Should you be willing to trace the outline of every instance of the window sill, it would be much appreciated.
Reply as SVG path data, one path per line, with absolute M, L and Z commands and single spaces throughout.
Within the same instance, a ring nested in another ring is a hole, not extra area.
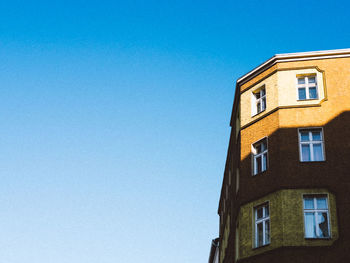
M 308 238 L 306 237 L 303 239 L 312 241 L 327 240 L 331 240 L 332 238 L 331 237 L 319 238 L 321 237 L 317 238 Z
M 267 170 L 265 170 L 256 174 L 252 174 L 252 177 L 259 176 L 263 175 L 267 173 Z
M 254 114 L 254 115 L 251 116 L 251 118 L 253 118 L 259 115 L 260 114 L 265 112 L 266 110 L 265 108 L 264 110 Z
M 297 99 L 298 102 L 307 101 L 315 101 L 320 99 L 318 98 L 314 98 L 312 99 Z
M 253 247 L 253 251 L 254 250 L 266 247 L 270 245 L 270 243 L 268 243 L 266 244 L 261 246 L 255 247 Z
M 298 161 L 301 163 L 325 163 L 326 161 L 327 160 L 324 160 L 320 161 Z

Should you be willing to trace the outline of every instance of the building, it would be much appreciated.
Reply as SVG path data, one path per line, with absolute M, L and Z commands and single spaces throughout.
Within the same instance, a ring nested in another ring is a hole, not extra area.
M 213 239 L 211 243 L 211 247 L 209 257 L 208 263 L 219 263 L 219 238 L 215 238 L 217 239 Z
M 219 263 L 248 262 L 308 262 L 350 262 L 350 49 L 284 54 L 276 55 L 237 80 L 233 107 L 230 125 L 231 131 L 218 212 L 220 216 L 219 247 Z

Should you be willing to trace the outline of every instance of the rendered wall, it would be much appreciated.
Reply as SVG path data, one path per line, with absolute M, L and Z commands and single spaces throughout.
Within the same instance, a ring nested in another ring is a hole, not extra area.
M 239 215 L 239 237 L 240 235 L 239 251 L 240 259 L 256 255 L 279 247 L 286 246 L 328 246 L 338 239 L 338 233 L 337 216 L 335 196 L 326 189 L 293 189 L 288 190 L 281 190 L 270 194 L 242 206 Z M 331 239 L 307 239 L 304 237 L 303 194 L 328 194 Z M 255 234 L 254 212 L 254 207 L 269 202 L 270 214 L 270 234 L 271 240 L 270 244 L 262 247 L 255 248 Z

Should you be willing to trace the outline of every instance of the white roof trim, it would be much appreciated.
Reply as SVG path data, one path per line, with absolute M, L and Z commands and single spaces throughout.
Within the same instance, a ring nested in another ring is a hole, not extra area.
M 320 59 L 335 58 L 350 57 L 350 48 L 346 49 L 326 50 L 321 51 L 303 52 L 293 53 L 277 54 L 249 72 L 241 77 L 237 80 L 237 84 L 258 74 L 262 71 L 265 70 L 278 62 L 291 62 L 296 61 L 313 60 Z

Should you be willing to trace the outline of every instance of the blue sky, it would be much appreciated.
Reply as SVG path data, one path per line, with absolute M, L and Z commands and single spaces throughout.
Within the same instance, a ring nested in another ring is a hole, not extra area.
M 275 54 L 349 47 L 350 36 L 347 1 L 113 1 L 1 1 L 0 6 L 0 85 L 1 89 L 0 118 L 1 123 L 0 156 L 0 262 L 13 263 L 56 263 L 169 262 L 207 262 L 211 239 L 218 236 L 218 218 L 216 214 L 229 137 L 229 121 L 236 79 Z

